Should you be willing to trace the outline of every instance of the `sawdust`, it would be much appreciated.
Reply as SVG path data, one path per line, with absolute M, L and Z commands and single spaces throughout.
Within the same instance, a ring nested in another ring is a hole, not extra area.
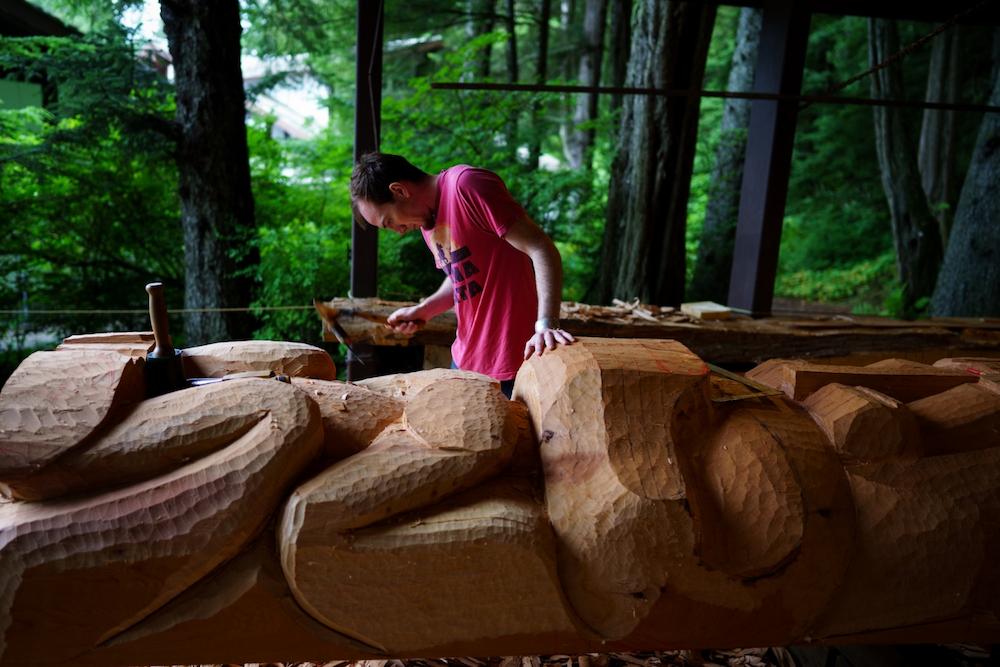
M 689 650 L 657 652 L 532 656 L 515 656 L 484 658 L 458 658 L 436 659 L 332 661 L 273 663 L 256 663 L 219 665 L 177 666 L 170 667 L 674 667 L 795 667 L 795 661 L 786 649 L 778 647 L 763 648 L 693 651 Z

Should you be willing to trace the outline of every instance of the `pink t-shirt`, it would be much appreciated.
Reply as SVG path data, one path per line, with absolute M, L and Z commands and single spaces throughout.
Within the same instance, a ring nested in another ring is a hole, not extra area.
M 458 368 L 479 372 L 500 380 L 508 380 L 514 377 L 523 360 L 524 346 L 533 333 L 533 326 L 537 313 L 537 297 L 533 268 L 529 257 L 512 246 L 503 239 L 513 222 L 528 215 L 512 197 L 501 179 L 492 172 L 458 164 L 441 172 L 437 181 L 439 194 L 435 227 L 430 231 L 422 230 L 426 242 L 434 256 L 436 265 L 452 278 L 458 327 L 456 339 L 452 347 L 452 356 Z

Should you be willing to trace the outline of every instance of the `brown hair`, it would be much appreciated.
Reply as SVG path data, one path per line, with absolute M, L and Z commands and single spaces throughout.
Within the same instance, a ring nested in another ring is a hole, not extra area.
M 352 201 L 362 200 L 377 204 L 392 202 L 393 198 L 388 186 L 393 182 L 406 181 L 418 183 L 429 177 L 429 174 L 413 165 L 402 156 L 391 154 L 374 152 L 363 155 L 355 166 L 351 178 L 350 189 Z

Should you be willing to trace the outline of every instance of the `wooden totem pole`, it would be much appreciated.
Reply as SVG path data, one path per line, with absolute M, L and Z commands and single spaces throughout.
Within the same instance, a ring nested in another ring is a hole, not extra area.
M 1000 642 L 1000 362 L 983 359 L 946 359 L 930 365 L 890 360 L 862 367 L 767 361 L 738 382 L 713 372 L 687 348 L 671 340 L 585 339 L 523 365 L 510 402 L 487 377 L 437 369 L 352 383 L 337 382 L 330 358 L 311 346 L 266 342 L 225 343 L 184 351 L 186 374 L 219 379 L 147 399 L 143 368 L 152 340 L 140 333 L 72 338 L 55 351 L 35 353 L 19 367 L 0 395 L 0 665 L 109 665 L 538 653 L 776 645 L 804 642 Z M 273 370 L 291 382 L 253 376 Z

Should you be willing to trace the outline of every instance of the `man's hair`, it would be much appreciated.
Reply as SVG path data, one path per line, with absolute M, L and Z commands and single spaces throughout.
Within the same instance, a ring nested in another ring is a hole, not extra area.
M 352 174 L 350 188 L 352 201 L 363 200 L 376 204 L 383 204 L 393 201 L 393 196 L 388 187 L 392 182 L 406 181 L 418 183 L 431 176 L 412 164 L 402 156 L 384 153 L 373 152 L 363 155 L 355 166 Z

